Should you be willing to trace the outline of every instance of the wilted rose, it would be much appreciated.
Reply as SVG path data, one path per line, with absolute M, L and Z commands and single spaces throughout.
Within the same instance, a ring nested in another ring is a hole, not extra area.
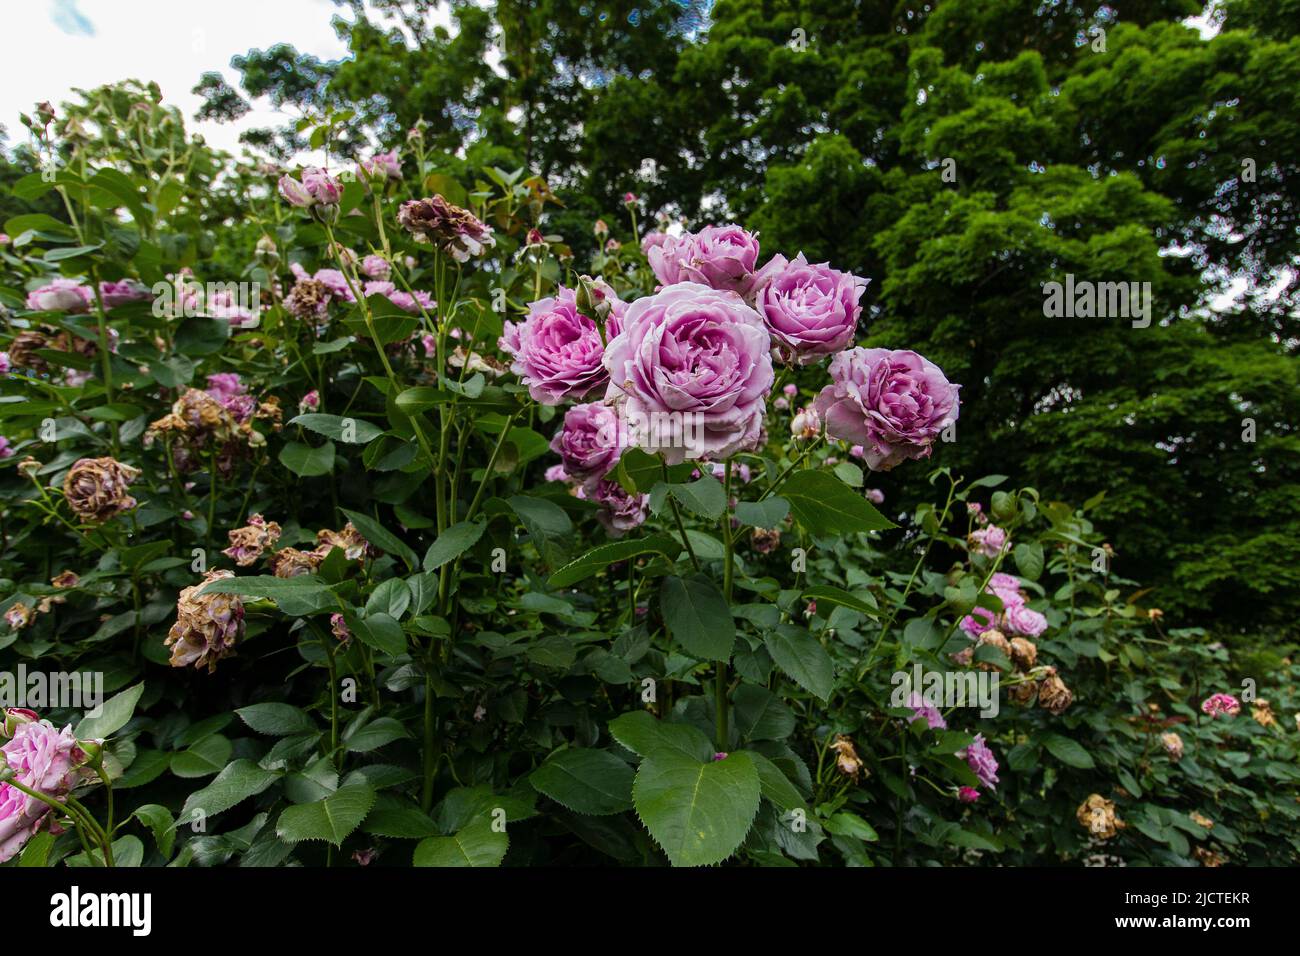
M 75 462 L 65 477 L 63 488 L 65 499 L 72 510 L 83 522 L 102 523 L 116 515 L 136 507 L 136 499 L 128 495 L 128 487 L 140 474 L 139 469 L 118 462 L 109 456 L 95 459 L 83 458 Z

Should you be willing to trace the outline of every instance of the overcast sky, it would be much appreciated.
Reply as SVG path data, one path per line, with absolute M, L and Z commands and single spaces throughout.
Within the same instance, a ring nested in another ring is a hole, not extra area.
M 203 134 L 209 143 L 239 154 L 238 134 L 244 128 L 278 124 L 285 119 L 265 104 L 255 104 L 255 110 L 236 124 L 199 123 L 192 118 L 201 100 L 190 92 L 204 71 L 220 71 L 237 90 L 239 74 L 229 66 L 231 56 L 284 41 L 325 60 L 341 58 L 347 51 L 330 26 L 332 17 L 341 9 L 329 0 L 220 0 L 214 4 L 189 0 L 11 0 L 5 6 L 4 78 L 0 85 L 0 121 L 7 129 L 11 145 L 24 141 L 28 134 L 17 117 L 43 99 L 56 104 L 71 97 L 73 88 L 88 88 L 128 78 L 158 82 L 167 103 L 180 107 L 190 128 Z

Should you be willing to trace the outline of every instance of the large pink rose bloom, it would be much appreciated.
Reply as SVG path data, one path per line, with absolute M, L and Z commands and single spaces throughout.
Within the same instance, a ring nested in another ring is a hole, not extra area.
M 533 399 L 547 405 L 558 405 L 566 399 L 581 399 L 606 383 L 607 375 L 602 359 L 603 348 L 600 333 L 594 320 L 580 313 L 577 309 L 574 290 L 561 287 L 556 297 L 543 299 L 531 304 L 528 316 L 520 323 L 507 322 L 498 345 L 513 358 L 512 370 L 528 388 Z
M 60 731 L 46 720 L 18 724 L 11 739 L 0 748 L 4 763 L 15 772 L 15 780 L 23 785 L 60 801 L 77 786 L 91 777 L 84 765 L 87 757 L 69 726 Z M 0 864 L 12 858 L 36 831 L 50 808 L 45 802 L 29 796 L 6 783 L 0 785 Z
M 864 446 L 864 459 L 871 471 L 889 470 L 905 459 L 929 457 L 933 443 L 948 423 L 956 420 L 959 412 L 958 386 L 950 383 L 938 367 L 913 351 L 856 348 L 839 353 L 832 359 L 829 369 L 833 381 L 820 392 L 814 404 L 826 425 L 827 435 Z
M 63 278 L 56 278 L 49 284 L 30 292 L 25 303 L 28 309 L 51 312 L 61 312 L 80 313 L 88 311 L 93 301 L 93 291 L 78 280 Z
M 565 475 L 583 482 L 604 477 L 617 463 L 622 451 L 618 416 L 614 409 L 604 403 L 587 403 L 574 406 L 566 412 L 562 428 L 555 435 L 550 445 L 551 449 L 561 456 Z
M 755 305 L 767 323 L 775 345 L 785 360 L 805 364 L 812 363 L 852 345 L 861 311 L 859 303 L 868 281 L 830 268 L 829 263 L 809 264 L 801 252 L 793 262 L 778 254 L 760 273 Z
M 630 442 L 653 451 L 662 451 L 671 465 L 689 459 L 721 459 L 759 444 L 766 399 L 774 380 L 770 351 L 770 336 L 760 316 L 735 293 L 715 290 L 697 283 L 683 282 L 631 303 L 624 318 L 623 331 L 609 342 L 603 361 L 611 379 L 606 398 L 619 399 Z
M 759 245 L 756 236 L 737 225 L 707 226 L 697 233 L 686 233 L 679 237 L 666 237 L 661 243 L 646 250 L 648 261 L 657 279 L 665 286 L 686 282 L 695 282 L 720 290 L 732 291 L 747 297 L 752 293 L 757 277 L 755 272 L 759 253 Z

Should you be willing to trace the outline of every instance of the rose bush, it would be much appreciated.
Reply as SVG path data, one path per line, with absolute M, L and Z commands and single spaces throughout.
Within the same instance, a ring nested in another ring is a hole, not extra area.
M 1003 476 L 958 477 L 942 461 L 960 413 L 959 385 L 903 343 L 860 348 L 862 278 L 762 244 L 739 224 L 641 236 L 631 196 L 629 230 L 598 230 L 604 244 L 582 274 L 564 240 L 544 233 L 555 198 L 542 178 L 427 152 L 418 127 L 401 147 L 302 172 L 235 163 L 187 137 L 178 116 L 147 91 L 123 86 L 31 122 L 38 147 L 62 159 L 57 176 L 20 179 L 14 198 L 59 205 L 4 222 L 0 404 L 1 457 L 0 660 L 3 670 L 100 676 L 109 698 L 98 713 L 51 698 L 6 714 L 0 790 L 0 854 L 29 864 L 322 865 L 1133 863 L 1296 861 L 1297 666 L 1286 647 L 1261 654 L 1196 626 L 1167 626 L 1088 515 Z M 933 503 L 899 514 L 869 481 L 886 469 L 933 490 Z M 130 113 L 150 149 L 117 151 L 110 131 Z

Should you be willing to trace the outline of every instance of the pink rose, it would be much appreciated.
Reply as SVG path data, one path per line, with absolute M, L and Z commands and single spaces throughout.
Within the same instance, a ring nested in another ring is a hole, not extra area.
M 604 403 L 586 403 L 573 406 L 565 414 L 562 428 L 556 434 L 550 444 L 551 450 L 560 455 L 565 474 L 579 481 L 587 481 L 604 477 L 617 462 L 621 454 L 619 419 L 614 409 Z
M 987 527 L 975 529 L 969 536 L 968 544 L 972 552 L 991 558 L 995 557 L 1007 547 L 1007 535 L 1005 530 L 990 523 Z
M 757 281 L 756 308 L 766 321 L 774 342 L 783 359 L 801 364 L 813 363 L 852 344 L 861 312 L 859 301 L 869 281 L 831 268 L 828 263 L 810 265 L 801 252 L 792 262 L 779 254 L 762 270 Z
M 358 165 L 363 175 L 375 180 L 400 180 L 402 176 L 401 162 L 395 149 L 388 152 L 374 154 L 371 159 L 360 161 Z
M 56 278 L 47 285 L 39 288 L 27 295 L 26 305 L 28 309 L 50 312 L 58 312 L 81 313 L 89 310 L 93 302 L 93 292 L 78 280 L 63 278 Z
M 649 496 L 644 494 L 632 495 L 615 481 L 606 478 L 578 487 L 576 493 L 579 498 L 595 501 L 601 506 L 596 517 L 611 537 L 618 537 L 642 524 L 646 518 Z
M 825 422 L 828 436 L 864 445 L 865 461 L 871 470 L 889 470 L 907 458 L 928 458 L 934 441 L 948 424 L 958 418 L 958 386 L 949 383 L 939 368 L 913 351 L 858 348 L 839 353 L 831 360 L 830 371 L 833 383 L 823 388 L 815 403 Z
M 136 280 L 130 278 L 111 282 L 101 282 L 99 288 L 102 301 L 105 309 L 111 309 L 128 303 L 146 301 L 152 298 L 151 290 Z
M 737 225 L 707 226 L 697 233 L 668 238 L 647 252 L 648 261 L 656 277 L 665 286 L 686 282 L 700 283 L 715 289 L 735 292 L 746 297 L 752 293 L 757 277 L 755 273 L 760 246 L 755 236 Z
M 1021 603 L 1015 603 L 1007 606 L 1005 613 L 1005 619 L 1007 628 L 1016 634 L 1027 637 L 1036 638 L 1046 630 L 1048 625 L 1044 615 L 1025 606 Z
M 384 257 L 377 255 L 368 255 L 362 260 L 361 270 L 368 278 L 380 280 L 388 280 L 391 274 L 391 265 Z
M 566 399 L 583 399 L 607 382 L 607 372 L 602 363 L 603 349 L 599 330 L 594 320 L 580 313 L 577 308 L 574 290 L 561 287 L 556 297 L 539 300 L 530 304 L 528 316 L 520 323 L 507 322 L 498 345 L 513 358 L 511 369 L 528 389 L 533 399 L 547 405 L 558 405 Z
M 335 205 L 340 201 L 342 192 L 342 184 L 325 170 L 315 167 L 308 167 L 303 170 L 301 183 L 316 204 L 325 205 Z
M 689 459 L 721 459 L 759 444 L 767 395 L 774 383 L 769 336 L 760 316 L 735 293 L 720 291 L 692 282 L 683 282 L 632 303 L 625 316 L 623 331 L 609 342 L 603 361 L 610 378 L 607 398 L 623 401 L 624 420 L 630 422 L 630 441 L 648 449 L 663 451 L 670 464 Z
M 1213 719 L 1220 715 L 1235 716 L 1240 712 L 1240 703 L 1234 696 L 1224 693 L 1216 693 L 1205 700 L 1201 706 L 1202 711 Z
M 641 246 L 642 252 L 648 256 L 651 249 L 663 246 L 670 238 L 667 233 L 660 231 L 652 231 L 645 234 L 641 240 Z
M 982 785 L 990 789 L 995 789 L 998 781 L 997 771 L 999 766 L 996 759 L 984 740 L 982 734 L 977 734 L 971 744 L 958 755 L 963 757 Z
M 21 723 L 14 730 L 13 737 L 0 748 L 4 762 L 14 773 L 16 782 L 61 802 L 77 786 L 92 777 L 84 766 L 88 756 L 68 726 L 60 731 L 46 720 Z M 7 784 L 0 784 L 0 864 L 11 859 L 37 830 L 50 809 L 48 804 Z

